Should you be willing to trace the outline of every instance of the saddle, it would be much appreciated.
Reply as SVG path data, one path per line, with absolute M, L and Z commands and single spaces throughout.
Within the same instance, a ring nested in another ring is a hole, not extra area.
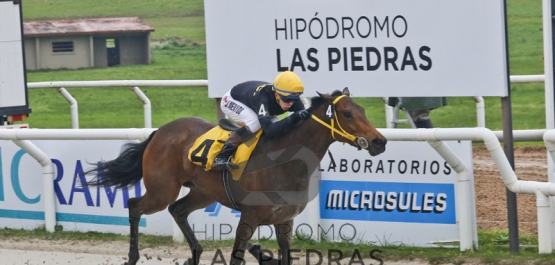
M 234 130 L 241 128 L 241 126 L 227 119 L 221 119 L 219 124 L 196 139 L 193 145 L 188 152 L 188 159 L 193 163 L 202 167 L 207 171 L 211 170 L 212 165 L 216 156 L 221 150 L 225 142 Z M 259 130 L 251 140 L 247 144 L 243 143 L 239 145 L 235 154 L 230 161 L 240 166 L 239 169 L 233 170 L 233 179 L 238 180 L 259 140 L 263 130 Z

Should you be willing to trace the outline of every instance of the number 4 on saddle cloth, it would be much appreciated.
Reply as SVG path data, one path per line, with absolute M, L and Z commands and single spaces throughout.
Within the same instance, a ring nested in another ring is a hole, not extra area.
M 227 119 L 221 119 L 218 125 L 197 138 L 193 145 L 188 152 L 188 159 L 195 164 L 204 167 L 206 171 L 211 170 L 215 158 L 220 152 L 224 144 L 233 131 L 240 128 L 238 125 Z M 238 180 L 259 140 L 263 130 L 259 130 L 255 135 L 245 143 L 241 143 L 238 147 L 236 152 L 231 159 L 232 162 L 240 167 L 232 172 L 233 179 Z

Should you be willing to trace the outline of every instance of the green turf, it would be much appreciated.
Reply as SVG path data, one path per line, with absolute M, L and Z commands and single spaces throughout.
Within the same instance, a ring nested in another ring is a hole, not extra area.
M 28 82 L 47 81 L 79 80 L 166 79 L 207 79 L 203 2 L 198 0 L 130 1 L 114 1 L 100 0 L 95 1 L 29 0 L 23 3 L 24 19 L 54 19 L 88 17 L 129 16 L 138 16 L 157 30 L 151 36 L 153 41 L 171 43 L 163 47 L 153 46 L 151 65 L 71 70 L 50 70 L 32 71 L 28 73 Z M 508 6 L 510 71 L 512 75 L 543 74 L 542 50 L 541 1 L 508 0 Z M 140 102 L 125 88 L 68 88 L 78 101 L 81 128 L 135 127 L 143 125 L 143 115 Z M 215 101 L 207 98 L 206 88 L 178 88 L 144 87 L 153 105 L 153 126 L 157 127 L 173 119 L 183 116 L 198 116 L 216 121 Z M 513 128 L 517 130 L 546 128 L 543 83 L 511 84 Z M 54 89 L 34 89 L 29 92 L 30 107 L 34 110 L 28 122 L 33 128 L 71 128 L 69 106 Z M 471 98 L 451 97 L 448 106 L 432 111 L 431 117 L 436 128 L 477 127 L 475 101 Z M 386 128 L 384 103 L 379 98 L 358 98 L 357 100 L 366 110 L 368 117 L 377 128 Z M 501 99 L 496 97 L 486 97 L 486 127 L 496 131 L 504 127 L 501 112 Z

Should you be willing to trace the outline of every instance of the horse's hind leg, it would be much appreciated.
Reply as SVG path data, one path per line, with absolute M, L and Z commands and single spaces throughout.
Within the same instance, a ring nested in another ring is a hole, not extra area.
M 139 258 L 138 241 L 138 229 L 139 223 L 142 213 L 138 207 L 138 203 L 141 198 L 130 198 L 128 201 L 129 212 L 130 232 L 130 247 L 128 255 L 129 260 L 125 264 L 133 265 L 136 264 Z
M 147 191 L 142 197 L 134 198 L 130 198 L 128 201 L 129 214 L 130 230 L 130 247 L 128 256 L 129 260 L 125 265 L 135 265 L 140 258 L 138 249 L 139 223 L 140 219 L 143 214 L 151 214 L 162 210 L 173 201 L 174 201 L 179 192 L 180 186 L 174 187 L 172 186 L 171 188 L 162 193 L 156 192 L 151 192 Z M 159 194 L 163 194 L 163 196 L 158 196 Z
M 187 260 L 184 264 L 187 265 L 195 265 L 199 264 L 200 257 L 203 251 L 203 247 L 199 244 L 197 239 L 187 220 L 189 214 L 196 210 L 207 206 L 214 202 L 214 200 L 201 193 L 197 189 L 191 188 L 190 192 L 184 197 L 171 204 L 168 209 L 184 235 L 190 247 L 192 257 Z
M 161 189 L 162 182 L 153 183 L 145 181 L 145 185 L 147 189 L 146 193 L 141 197 L 135 198 L 130 198 L 128 201 L 129 214 L 130 230 L 130 239 L 129 260 L 127 265 L 135 265 L 140 258 L 138 249 L 139 223 L 140 219 L 143 214 L 152 214 L 160 211 L 166 208 L 170 203 L 174 202 L 178 195 L 180 190 L 180 185 L 165 185 L 166 189 L 165 190 Z

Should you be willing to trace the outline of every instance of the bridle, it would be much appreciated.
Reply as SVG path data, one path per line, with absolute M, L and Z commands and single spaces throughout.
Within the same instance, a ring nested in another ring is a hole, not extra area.
M 333 117 L 330 121 L 330 124 L 328 124 L 312 114 L 311 117 L 316 121 L 331 130 L 331 135 L 334 140 L 339 141 L 335 137 L 335 133 L 353 142 L 358 148 L 367 149 L 368 147 L 368 141 L 364 138 L 359 136 L 355 136 L 345 131 L 341 126 L 337 117 L 336 113 L 335 106 L 338 101 L 347 95 L 342 95 L 333 100 L 332 104 L 334 105 L 333 112 Z M 339 129 L 335 128 L 336 123 Z

